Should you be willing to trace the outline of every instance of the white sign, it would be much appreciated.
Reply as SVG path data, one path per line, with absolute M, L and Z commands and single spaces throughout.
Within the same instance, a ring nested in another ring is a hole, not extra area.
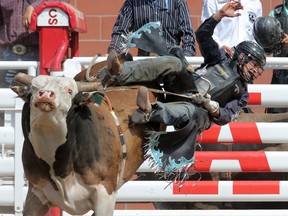
M 69 20 L 68 16 L 65 12 L 58 8 L 52 7 L 54 8 L 46 8 L 38 15 L 37 20 L 37 26 L 69 26 Z

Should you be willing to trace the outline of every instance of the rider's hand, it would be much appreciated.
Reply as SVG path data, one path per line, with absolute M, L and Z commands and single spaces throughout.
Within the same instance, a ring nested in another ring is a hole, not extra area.
M 234 0 L 230 1 L 227 1 L 227 2 L 220 10 L 213 14 L 213 18 L 217 21 L 220 21 L 222 18 L 227 17 L 237 17 L 241 15 L 238 10 L 243 9 L 243 6 L 240 1 Z
M 194 94 L 191 96 L 192 101 L 197 104 L 203 104 L 203 103 L 206 99 L 202 94 L 198 93 Z
M 212 116 L 217 117 L 220 115 L 219 108 L 219 103 L 215 101 L 211 100 L 211 96 L 208 94 L 207 93 L 204 97 L 202 94 L 198 93 L 191 95 L 192 102 L 193 101 L 195 103 L 200 105 L 201 104 Z
M 232 58 L 234 54 L 234 51 L 229 47 L 225 45 L 223 45 L 222 48 L 228 55 Z
M 205 99 L 205 100 L 202 105 L 206 108 L 204 109 L 207 109 L 210 114 L 214 116 L 219 116 L 219 103 L 215 101 L 209 99 Z

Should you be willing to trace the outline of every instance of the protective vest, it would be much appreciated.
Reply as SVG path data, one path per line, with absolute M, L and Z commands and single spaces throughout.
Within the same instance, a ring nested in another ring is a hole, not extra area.
M 283 4 L 279 5 L 274 8 L 274 16 L 280 23 L 283 30 L 287 35 L 288 33 L 288 17 L 285 13 Z M 279 57 L 286 57 L 288 54 L 288 48 L 286 48 L 283 46 L 281 46 L 281 50 L 276 53 L 273 53 L 274 56 Z
M 207 89 L 207 82 L 200 78 L 199 75 L 210 81 L 211 85 L 209 93 L 211 95 L 211 99 L 218 102 L 220 106 L 224 106 L 230 101 L 234 99 L 239 99 L 246 90 L 247 86 L 243 81 L 243 80 L 237 71 L 237 68 L 234 63 L 232 60 L 230 64 L 225 63 L 217 64 L 216 65 L 201 69 L 196 71 L 195 83 L 199 92 L 205 92 L 205 89 Z

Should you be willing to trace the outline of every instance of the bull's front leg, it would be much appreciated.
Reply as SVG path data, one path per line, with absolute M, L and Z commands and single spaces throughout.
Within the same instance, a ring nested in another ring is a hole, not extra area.
M 45 216 L 45 214 L 49 211 L 49 207 L 48 204 L 43 204 L 40 200 L 33 192 L 33 186 L 30 182 L 29 184 L 28 191 L 24 206 L 23 215 L 24 216 Z
M 94 206 L 94 216 L 113 216 L 116 201 L 116 197 L 117 193 L 116 191 L 112 192 L 114 193 L 108 194 L 106 189 L 104 186 L 100 185 L 98 185 L 97 188 L 96 192 L 95 192 L 93 200 Z

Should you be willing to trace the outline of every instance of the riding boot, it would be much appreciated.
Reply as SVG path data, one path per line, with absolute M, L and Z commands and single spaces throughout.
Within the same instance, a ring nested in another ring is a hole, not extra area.
M 109 54 L 107 58 L 107 67 L 108 71 L 112 74 L 110 75 L 116 75 L 116 76 L 120 74 L 123 66 L 122 65 L 119 60 L 118 57 L 117 53 L 113 50 L 109 53 Z
M 169 51 L 170 54 L 180 59 L 182 63 L 183 69 L 183 70 L 188 72 L 190 73 L 194 72 L 194 70 L 193 66 L 189 64 L 185 56 L 184 55 L 182 50 L 181 47 L 177 46 L 173 46 L 175 47 L 171 47 Z
M 140 87 L 138 90 L 137 99 L 136 103 L 139 108 L 135 110 L 133 114 L 132 115 L 132 122 L 136 123 L 137 124 L 144 124 L 148 122 L 150 117 L 150 114 L 152 110 L 152 107 L 150 102 L 149 99 L 148 89 L 145 87 Z
M 107 58 L 107 67 L 103 69 L 102 70 L 99 74 L 98 77 L 101 81 L 101 82 L 104 87 L 104 88 L 108 86 L 115 85 L 118 77 L 121 72 L 123 67 L 118 58 L 118 56 L 117 54 L 113 49 L 109 54 Z

